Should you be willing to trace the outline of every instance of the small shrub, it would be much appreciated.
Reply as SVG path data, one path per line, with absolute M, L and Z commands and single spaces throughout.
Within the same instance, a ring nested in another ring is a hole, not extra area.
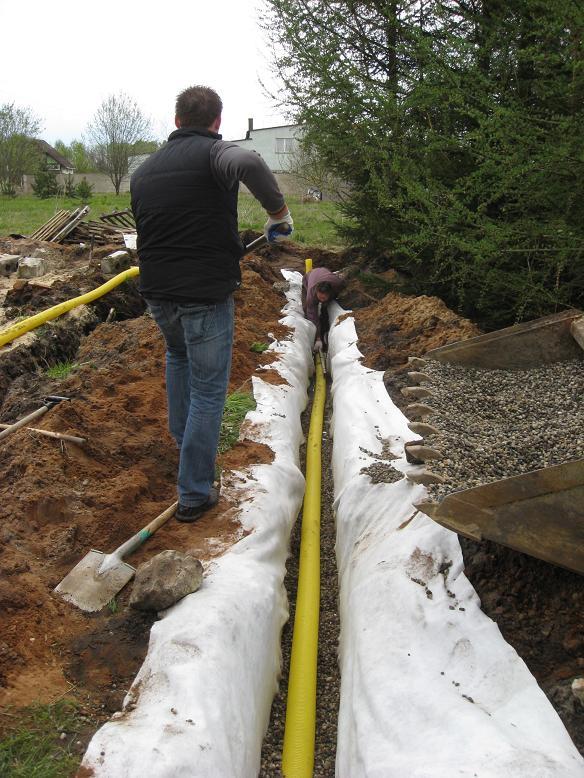
M 59 362 L 52 366 L 47 369 L 47 376 L 54 379 L 61 379 L 65 378 L 75 369 L 76 365 L 71 362 Z
M 250 347 L 250 351 L 258 353 L 261 353 L 265 351 L 269 348 L 269 344 L 268 344 L 264 342 L 253 342 Z
M 84 202 L 88 201 L 92 198 L 93 192 L 94 187 L 87 181 L 86 177 L 84 177 L 75 188 L 75 192 L 74 196 L 78 199 Z
M 35 174 L 34 181 L 32 188 L 36 197 L 47 199 L 62 194 L 62 187 L 58 184 L 56 171 L 50 169 L 46 163 L 43 167 L 39 168 Z
M 75 198 L 76 187 L 73 182 L 73 178 L 70 174 L 65 177 L 65 184 L 63 190 L 65 196 L 71 198 Z
M 239 436 L 240 426 L 249 410 L 255 409 L 256 403 L 252 394 L 243 392 L 237 392 L 228 396 L 225 406 L 222 421 L 218 451 L 222 453 L 233 447 Z
M 2 195 L 9 197 L 16 198 L 16 190 L 15 186 L 12 182 L 7 180 L 3 180 L 0 185 L 0 191 Z

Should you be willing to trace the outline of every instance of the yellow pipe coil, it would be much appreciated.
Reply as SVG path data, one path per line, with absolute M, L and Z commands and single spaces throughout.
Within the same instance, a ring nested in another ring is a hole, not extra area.
M 312 258 L 307 257 L 305 260 L 305 274 L 308 274 L 312 269 Z
M 316 359 L 316 385 L 307 446 L 306 477 L 306 487 L 303 508 L 298 586 L 290 669 L 282 761 L 282 770 L 285 778 L 312 778 L 314 765 L 317 665 L 320 595 L 320 518 L 321 496 L 321 445 L 326 388 L 326 384 L 320 361 Z
M 33 316 L 23 320 L 0 332 L 0 347 L 12 341 L 26 333 L 80 305 L 91 302 L 127 280 L 138 275 L 140 270 L 136 265 L 114 277 L 104 284 L 85 294 L 61 303 Z

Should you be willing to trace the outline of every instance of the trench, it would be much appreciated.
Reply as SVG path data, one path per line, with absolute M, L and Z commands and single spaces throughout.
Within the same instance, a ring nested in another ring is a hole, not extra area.
M 56 319 L 34 330 L 33 336 L 22 341 L 15 340 L 12 347 L 3 351 L 0 357 L 0 408 L 6 398 L 12 383 L 26 374 L 44 371 L 61 362 L 74 361 L 82 341 L 98 326 L 109 318 L 119 322 L 140 317 L 147 308 L 139 293 L 137 283 L 128 281 L 87 306 L 83 316 L 70 315 Z M 50 293 L 50 300 L 47 295 L 30 292 L 31 285 L 27 285 L 7 296 L 5 303 L 9 315 L 6 321 L 0 328 L 9 327 L 13 320 L 30 316 L 80 294 L 79 290 L 68 284 L 63 284 L 61 288 L 40 291 Z M 104 278 L 95 276 L 91 281 L 95 288 L 104 282 Z
M 318 648 L 315 759 L 313 775 L 317 778 L 329 778 L 334 775 L 337 737 L 337 723 L 340 693 L 340 674 L 338 664 L 338 646 L 340 627 L 338 608 L 338 580 L 335 553 L 336 527 L 332 508 L 334 492 L 331 464 L 333 444 L 328 432 L 332 411 L 329 379 L 327 385 L 322 444 L 321 523 L 320 547 L 321 557 L 321 593 Z M 282 632 L 281 642 L 282 656 L 282 671 L 278 693 L 273 700 L 269 726 L 263 742 L 260 773 L 261 778 L 273 778 L 282 776 L 281 766 L 290 660 L 295 613 L 302 514 L 296 522 L 290 541 L 290 555 L 284 582 L 289 602 L 290 616 Z M 301 418 L 305 436 L 308 430 L 314 390 L 314 385 L 311 389 L 309 405 Z M 306 445 L 301 449 L 301 466 L 304 472 L 306 461 Z

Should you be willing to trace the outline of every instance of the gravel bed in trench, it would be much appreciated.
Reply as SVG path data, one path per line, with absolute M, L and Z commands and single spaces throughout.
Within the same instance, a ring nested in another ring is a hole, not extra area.
M 429 491 L 433 498 L 440 499 L 450 492 L 476 486 L 514 475 L 584 457 L 584 361 L 572 360 L 527 370 L 510 371 L 473 369 L 429 360 L 422 370 L 432 378 L 428 386 L 434 395 L 424 401 L 436 411 L 426 420 L 440 432 L 427 437 L 426 442 L 443 453 L 443 460 L 428 463 L 428 469 L 444 478 L 447 483 L 429 486 Z
M 317 674 L 317 700 L 314 778 L 333 778 L 335 770 L 338 713 L 340 694 L 340 675 L 338 665 L 338 642 L 340 630 L 338 611 L 338 580 L 335 552 L 336 531 L 332 506 L 334 494 L 331 466 L 332 442 L 328 436 L 328 427 L 331 413 L 330 397 L 327 393 L 322 450 L 321 547 L 321 596 Z M 279 691 L 273 702 L 269 727 L 263 743 L 260 774 L 261 778 L 280 778 L 288 680 L 296 598 L 301 521 L 301 516 L 296 523 L 291 540 L 291 555 L 288 561 L 285 583 L 290 605 L 290 619 L 283 629 L 281 642 L 283 657 L 282 674 Z M 303 427 L 307 436 L 311 406 L 303 417 Z M 305 454 L 303 449 L 303 468 Z

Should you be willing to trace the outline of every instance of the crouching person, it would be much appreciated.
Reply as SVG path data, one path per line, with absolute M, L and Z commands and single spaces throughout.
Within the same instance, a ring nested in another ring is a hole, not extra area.
M 302 291 L 302 305 L 305 318 L 313 322 L 316 327 L 316 332 L 313 352 L 326 350 L 328 343 L 328 330 L 329 326 L 327 304 L 337 298 L 338 294 L 344 289 L 346 283 L 342 276 L 324 267 L 314 269 L 303 276 Z

